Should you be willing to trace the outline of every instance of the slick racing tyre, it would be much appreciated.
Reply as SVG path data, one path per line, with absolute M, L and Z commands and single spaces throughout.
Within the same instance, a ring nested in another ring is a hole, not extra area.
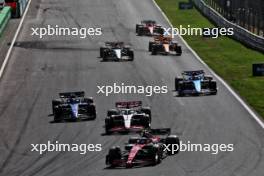
M 152 48 L 155 43 L 156 42 L 151 42 L 150 40 L 148 50 L 150 53 L 152 50 Z
M 119 146 L 115 146 L 117 147 L 112 147 L 109 151 L 108 155 L 106 157 L 106 164 L 109 165 L 111 166 L 109 167 L 115 167 L 118 165 L 115 165 L 114 160 L 118 160 L 121 159 L 121 150 Z
M 94 104 L 91 104 L 90 107 L 89 105 L 87 110 L 88 114 L 93 118 L 90 119 L 95 120 L 96 118 L 96 114 L 97 116 L 96 109 L 96 108 Z
M 157 55 L 157 47 L 158 46 L 154 45 L 153 44 L 151 54 L 153 55 Z
M 140 121 L 140 122 L 144 127 L 144 128 L 148 129 L 146 128 L 150 128 L 150 118 L 147 116 L 145 116 L 141 118 Z
M 89 103 L 94 103 L 94 102 L 93 98 L 84 98 L 84 102 Z
M 100 58 L 104 57 L 103 56 L 103 54 L 106 48 L 105 47 L 101 47 L 100 50 Z
M 170 150 L 167 151 L 168 155 L 173 155 L 178 153 L 179 151 L 179 147 L 180 143 L 179 142 L 179 138 L 175 135 L 168 135 L 170 136 L 166 137 L 165 142 L 166 145 L 170 145 L 169 148 Z
M 175 80 L 175 91 L 178 91 L 179 89 L 179 85 L 180 81 L 184 80 L 181 78 L 176 77 Z
M 140 26 L 138 29 L 138 33 L 137 31 L 138 36 L 142 36 L 143 34 L 143 28 Z
M 55 113 L 54 110 L 55 112 L 55 107 L 61 104 L 61 100 L 52 100 L 52 111 L 53 115 Z
M 175 50 L 177 56 L 181 56 L 182 54 L 182 47 L 181 46 L 177 46 Z
M 210 88 L 209 86 L 211 92 L 213 92 L 210 94 L 215 95 L 217 94 L 217 85 L 216 81 L 210 81 L 209 84 Z
M 134 59 L 134 52 L 131 50 L 128 51 L 129 61 L 133 61 Z
M 157 26 L 156 29 L 157 33 L 161 35 L 165 34 L 164 33 L 164 29 L 160 26 Z
M 111 117 L 113 115 L 118 115 L 118 111 L 115 109 L 111 109 L 107 111 L 107 117 Z
M 143 25 L 137 24 L 136 24 L 136 32 L 138 35 L 139 28 Z
M 150 107 L 142 107 L 141 111 L 149 116 L 149 119 L 151 123 L 152 116 L 151 115 L 151 111 Z
M 111 134 L 111 131 L 110 130 L 112 127 L 113 122 L 111 118 L 109 117 L 108 116 L 105 120 L 105 134 Z
M 54 122 L 60 122 L 64 119 L 62 117 L 59 109 L 55 108 L 54 111 Z

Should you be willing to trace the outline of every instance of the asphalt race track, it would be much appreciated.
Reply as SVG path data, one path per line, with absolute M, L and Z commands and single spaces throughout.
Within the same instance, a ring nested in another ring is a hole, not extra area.
M 37 0 L 32 3 L 21 32 L 17 40 L 18 43 L 14 49 L 3 77 L 0 84 L 0 176 L 121 176 L 129 175 L 144 176 L 263 176 L 264 160 L 264 131 L 218 80 L 219 93 L 215 96 L 189 97 L 176 97 L 174 91 L 174 77 L 184 70 L 201 69 L 206 69 L 192 54 L 184 45 L 182 56 L 151 56 L 147 50 L 149 37 L 138 37 L 135 33 L 135 24 L 145 19 L 152 19 L 167 27 L 167 23 L 151 0 Z M 115 102 L 124 100 L 142 100 L 144 104 L 152 107 L 152 128 L 168 127 L 184 141 L 189 141 L 193 143 L 226 144 L 230 143 L 234 144 L 234 152 L 221 152 L 216 155 L 205 152 L 182 152 L 175 156 L 167 158 L 160 164 L 154 167 L 150 167 L 127 169 L 107 169 L 105 163 L 105 157 L 110 147 L 117 144 L 121 145 L 128 139 L 128 135 L 101 136 L 104 131 L 103 127 L 107 109 L 113 108 Z M 71 123 L 52 123 L 51 110 L 51 100 L 57 97 L 59 92 L 84 90 L 88 96 L 93 96 L 97 105 L 98 118 L 94 121 Z M 31 27 L 44 27 L 49 24 L 65 27 L 101 27 L 103 31 L 103 36 L 93 36 L 83 39 L 76 37 L 47 37 L 40 39 L 36 36 L 31 36 Z M 157 94 L 151 97 L 135 94 L 113 94 L 107 97 L 102 94 L 97 94 L 97 85 L 113 85 L 114 82 L 129 85 L 156 85 L 160 86 L 167 85 L 169 89 L 169 94 Z M 135 50 L 135 62 L 100 62 L 99 49 L 103 41 L 124 41 L 132 45 Z M 31 144 L 42 143 L 47 143 L 47 141 L 57 141 L 61 143 L 94 144 L 102 144 L 103 152 L 90 152 L 85 155 L 81 155 L 77 152 L 47 152 L 41 155 L 35 152 L 31 152 Z

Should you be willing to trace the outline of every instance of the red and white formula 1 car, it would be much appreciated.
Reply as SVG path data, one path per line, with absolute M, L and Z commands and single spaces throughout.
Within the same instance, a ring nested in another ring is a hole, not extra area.
M 108 110 L 106 119 L 105 120 L 105 132 L 106 134 L 110 134 L 116 132 L 132 132 L 130 131 L 138 132 L 142 131 L 144 129 L 150 128 L 151 118 L 151 111 L 150 107 L 142 107 L 142 102 L 140 101 L 133 101 L 129 102 L 117 102 L 116 105 L 116 109 L 114 109 Z

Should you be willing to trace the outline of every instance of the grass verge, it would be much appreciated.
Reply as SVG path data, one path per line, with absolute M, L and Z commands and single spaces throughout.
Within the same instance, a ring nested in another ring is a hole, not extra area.
M 234 40 L 227 37 L 220 37 L 216 39 L 212 39 L 204 38 L 201 36 L 182 36 L 186 41 L 203 60 L 220 76 L 228 82 L 228 84 L 232 86 L 248 104 L 254 108 L 263 118 L 264 116 L 264 77 L 252 77 L 252 63 L 264 63 L 264 54 L 245 47 L 245 46 Z M 187 10 L 179 10 L 178 5 L 181 0 L 155 0 L 157 3 L 167 16 L 173 25 L 175 27 L 191 25 L 191 27 L 197 27 L 201 28 L 208 27 L 214 27 L 214 25 L 202 15 L 201 15 L 197 9 Z

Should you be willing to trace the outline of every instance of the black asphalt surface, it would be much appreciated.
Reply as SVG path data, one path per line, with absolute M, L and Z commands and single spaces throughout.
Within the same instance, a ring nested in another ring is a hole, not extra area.
M 185 46 L 183 46 L 183 56 L 151 56 L 147 51 L 149 37 L 139 37 L 135 35 L 135 24 L 145 19 L 152 19 L 167 27 L 167 23 L 151 0 L 39 0 L 33 1 L 21 32 L 17 40 L 20 45 L 14 48 L 7 68 L 0 84 L 0 176 L 127 176 L 131 175 L 148 176 L 262 176 L 264 167 L 263 130 L 218 80 L 219 93 L 215 96 L 189 97 L 175 97 L 174 86 L 174 77 L 184 70 L 199 69 L 205 69 Z M 121 145 L 128 139 L 128 135 L 100 136 L 104 131 L 103 127 L 107 109 L 113 108 L 115 101 L 142 100 L 144 104 L 152 107 L 152 128 L 169 127 L 185 142 L 207 144 L 234 144 L 234 152 L 221 152 L 216 155 L 205 152 L 182 152 L 175 156 L 167 158 L 160 164 L 154 167 L 150 167 L 127 169 L 106 169 L 105 158 L 109 148 L 113 145 Z M 84 90 L 88 96 L 93 96 L 97 105 L 98 118 L 94 121 L 71 123 L 51 123 L 51 100 L 57 97 L 59 92 Z M 44 27 L 49 24 L 65 27 L 101 27 L 103 31 L 103 36 L 92 36 L 82 40 L 77 37 L 54 37 L 50 36 L 40 40 L 35 36 L 31 36 L 30 27 Z M 103 42 L 113 40 L 124 41 L 132 45 L 135 49 L 135 62 L 100 62 L 99 53 L 99 48 Z M 118 94 L 107 96 L 97 93 L 97 85 L 113 85 L 115 82 L 119 84 L 124 83 L 128 85 L 145 86 L 149 85 L 168 86 L 169 90 L 168 94 L 157 94 L 150 97 L 138 94 Z M 31 144 L 45 143 L 49 141 L 72 144 L 102 144 L 103 152 L 90 152 L 85 155 L 81 155 L 77 152 L 47 152 L 41 155 L 35 152 L 31 152 Z

